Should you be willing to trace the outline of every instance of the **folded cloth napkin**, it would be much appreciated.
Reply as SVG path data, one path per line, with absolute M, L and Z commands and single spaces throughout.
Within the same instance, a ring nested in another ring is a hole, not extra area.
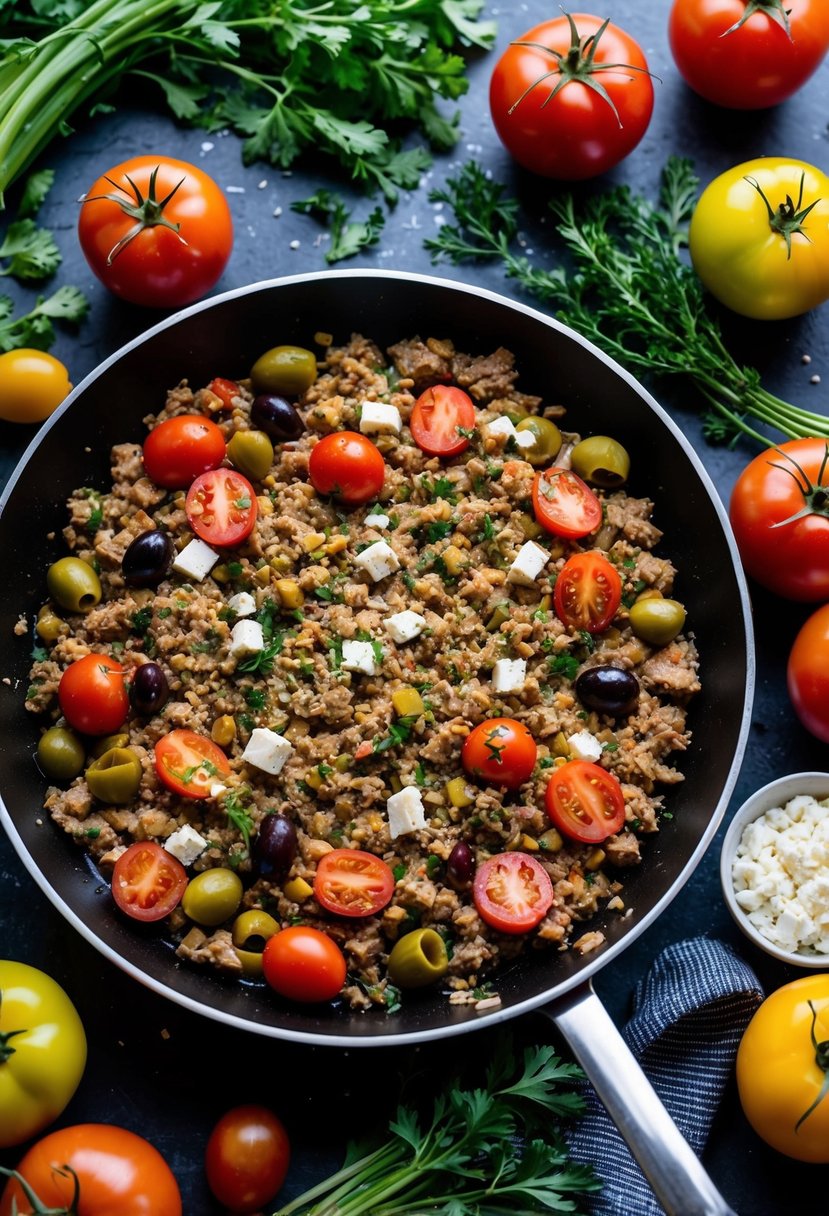
M 742 1033 L 764 996 L 754 971 L 723 942 L 700 937 L 669 945 L 656 958 L 649 972 L 634 990 L 634 1013 L 622 1034 L 678 1128 L 697 1154 L 701 1153 L 732 1068 Z M 602 1191 L 587 1203 L 592 1216 L 662 1216 L 663 1210 L 645 1178 L 589 1084 L 585 1086 L 586 1114 L 567 1135 L 573 1159 L 591 1164 L 603 1182 Z

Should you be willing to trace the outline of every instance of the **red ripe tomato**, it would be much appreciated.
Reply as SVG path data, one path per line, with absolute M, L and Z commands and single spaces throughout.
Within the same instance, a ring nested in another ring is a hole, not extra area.
M 230 211 L 222 190 L 203 170 L 186 162 L 159 156 L 137 156 L 117 165 L 93 183 L 81 207 L 78 230 L 81 247 L 94 274 L 116 295 L 135 304 L 158 308 L 177 308 L 201 298 L 213 287 L 225 268 L 233 245 L 233 227 Z
M 342 848 L 332 850 L 319 860 L 314 881 L 314 894 L 317 902 L 329 912 L 347 917 L 365 917 L 375 914 L 387 905 L 393 893 L 395 882 L 391 868 L 380 858 L 366 851 Z
M 515 934 L 529 931 L 541 921 L 554 902 L 554 894 L 551 880 L 541 863 L 529 854 L 514 851 L 490 857 L 477 868 L 473 885 L 473 898 L 478 913 L 487 924 L 502 932 Z
M 599 527 L 602 520 L 602 507 L 598 498 L 580 477 L 570 470 L 554 468 L 536 473 L 533 481 L 532 494 L 533 510 L 538 523 L 553 534 L 571 539 L 584 537 Z
M 572 759 L 553 771 L 547 786 L 545 798 L 547 812 L 554 826 L 566 836 L 584 843 L 600 843 L 620 830 L 625 820 L 625 803 L 620 783 L 614 775 L 595 763 Z
M 136 841 L 115 862 L 112 879 L 112 896 L 120 909 L 134 919 L 151 922 L 163 919 L 180 903 L 188 882 L 185 870 L 181 863 L 161 846 L 154 841 Z
M 829 9 L 824 0 L 778 0 L 760 5 L 747 5 L 746 0 L 674 0 L 669 21 L 670 47 L 679 71 L 693 90 L 712 103 L 733 109 L 757 109 L 776 105 L 793 95 L 815 71 L 829 48 Z
M 236 1214 L 256 1213 L 271 1202 L 283 1184 L 290 1164 L 290 1145 L 287 1133 L 282 1123 L 272 1111 L 260 1105 L 243 1105 L 228 1111 L 217 1123 L 210 1135 L 205 1151 L 205 1170 L 211 1191 L 220 1204 Z
M 382 489 L 385 476 L 385 462 L 377 447 L 366 437 L 356 432 L 342 431 L 327 435 L 314 446 L 309 457 L 309 477 L 316 491 L 321 494 L 334 495 L 349 505 L 359 505 L 377 497 Z
M 195 534 L 212 546 L 223 547 L 238 545 L 252 533 L 257 517 L 257 500 L 252 486 L 246 478 L 234 470 L 222 468 L 206 472 L 197 477 L 188 490 L 185 506 L 188 521 Z
M 186 729 L 173 729 L 156 743 L 154 751 L 156 772 L 163 784 L 177 794 L 191 798 L 203 798 L 208 796 L 211 784 L 230 775 L 230 766 L 224 753 L 211 739 Z
M 604 556 L 596 552 L 574 554 L 565 563 L 556 580 L 554 591 L 554 606 L 559 619 L 571 629 L 583 630 L 593 634 L 602 632 L 609 627 L 621 603 L 622 584 L 618 571 Z
M 230 410 L 233 406 L 233 399 L 241 394 L 240 386 L 234 381 L 220 377 L 212 379 L 207 387 L 222 403 L 223 408 Z
M 346 960 L 337 946 L 324 932 L 308 926 L 297 925 L 281 930 L 267 940 L 263 953 L 263 970 L 266 981 L 280 995 L 302 1003 L 314 1003 L 332 1000 L 340 991 L 346 979 Z
M 188 486 L 200 474 L 218 467 L 225 458 L 226 446 L 223 434 L 215 423 L 201 415 L 177 415 L 158 424 L 149 434 L 143 445 L 143 460 L 146 473 L 157 485 L 166 488 L 182 488 Z
M 809 617 L 797 634 L 789 656 L 787 671 L 787 680 L 789 695 L 798 717 L 805 728 L 822 741 L 829 742 L 829 605 L 824 605 Z
M 481 723 L 472 730 L 465 740 L 462 751 L 462 766 L 470 777 L 491 781 L 495 785 L 516 789 L 529 779 L 535 765 L 537 753 L 536 743 L 526 726 L 512 718 L 492 718 Z
M 473 429 L 476 424 L 476 409 L 470 397 L 461 389 L 443 384 L 428 388 L 420 395 L 412 410 L 409 423 L 413 439 L 419 448 L 429 455 L 445 457 L 457 456 L 469 446 L 470 438 L 462 432 Z
M 123 724 L 129 712 L 129 699 L 123 667 L 108 655 L 90 654 L 71 663 L 61 677 L 58 689 L 58 698 L 61 710 L 69 725 L 84 734 L 105 735 L 115 733 Z
M 825 439 L 805 438 L 785 442 L 758 455 L 743 470 L 734 486 L 729 507 L 730 518 L 744 568 L 757 582 L 785 598 L 802 601 L 829 600 L 829 445 Z
M 496 65 L 490 83 L 490 109 L 497 134 L 516 161 L 531 172 L 547 177 L 566 180 L 582 180 L 606 172 L 629 154 L 640 141 L 649 124 L 653 107 L 653 88 L 645 57 L 637 42 L 617 26 L 590 14 L 565 14 L 534 27 L 509 46 Z

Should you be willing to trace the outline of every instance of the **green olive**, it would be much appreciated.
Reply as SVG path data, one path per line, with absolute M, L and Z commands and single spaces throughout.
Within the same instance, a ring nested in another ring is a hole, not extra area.
M 652 645 L 663 646 L 672 641 L 683 628 L 686 617 L 685 607 L 675 600 L 649 596 L 637 600 L 630 609 L 629 614 L 630 625 L 636 636 Z
M 262 976 L 262 954 L 265 944 L 280 928 L 279 924 L 272 916 L 260 909 L 251 909 L 240 914 L 234 922 L 232 930 L 232 939 L 237 954 L 241 962 L 244 974 L 253 977 Z
M 230 918 L 237 911 L 243 895 L 242 881 L 234 871 L 219 866 L 200 873 L 189 882 L 182 900 L 182 907 L 187 916 L 198 923 L 210 927 L 217 926 Z
M 289 396 L 298 396 L 313 384 L 317 375 L 317 365 L 315 355 L 310 351 L 296 346 L 285 345 L 272 348 L 259 357 L 251 369 L 250 376 L 254 393 L 280 393 Z
M 113 749 L 122 749 L 127 747 L 129 743 L 129 732 L 123 731 L 114 734 L 108 735 L 96 740 L 91 747 L 90 754 L 94 759 L 100 758 L 107 752 Z
M 261 430 L 236 431 L 228 444 L 227 453 L 234 466 L 242 473 L 256 480 L 260 480 L 266 476 L 273 462 L 274 450 L 270 438 Z
M 53 726 L 46 730 L 38 742 L 37 753 L 38 762 L 45 775 L 56 780 L 70 781 L 80 773 L 83 767 L 85 756 L 82 744 L 72 731 L 63 727 Z
M 88 788 L 95 797 L 108 804 L 123 804 L 132 800 L 137 792 L 140 784 L 142 773 L 141 763 L 137 755 L 132 749 L 125 747 L 112 747 L 92 762 L 87 769 L 85 775 Z
M 562 436 L 558 427 L 548 419 L 534 414 L 521 420 L 515 429 L 519 432 L 528 432 L 534 436 L 534 444 L 530 447 L 520 448 L 520 455 L 534 466 L 545 466 L 556 457 L 562 445 Z
M 581 440 L 573 449 L 571 455 L 571 467 L 585 481 L 600 488 L 613 489 L 623 485 L 628 478 L 630 467 L 630 458 L 625 448 L 615 440 L 606 436 L 597 435 Z
M 64 557 L 52 564 L 47 572 L 46 581 L 48 592 L 52 599 L 63 608 L 74 612 L 87 611 L 100 601 L 102 592 L 100 581 L 96 573 L 89 564 L 76 557 Z
M 35 628 L 38 637 L 45 642 L 54 642 L 62 635 L 68 632 L 69 627 L 65 621 L 54 612 L 50 605 L 44 605 L 38 612 Z
M 448 969 L 448 955 L 444 941 L 434 929 L 423 928 L 412 931 L 399 940 L 391 951 L 388 962 L 388 973 L 392 982 L 402 988 L 414 988 L 426 986 L 442 977 Z

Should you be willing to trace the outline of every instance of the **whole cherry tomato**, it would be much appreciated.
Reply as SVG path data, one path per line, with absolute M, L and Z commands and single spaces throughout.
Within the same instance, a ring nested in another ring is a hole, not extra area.
M 106 655 L 91 653 L 69 664 L 61 677 L 58 688 L 58 698 L 61 710 L 70 726 L 84 734 L 95 735 L 106 735 L 114 733 L 122 726 L 129 712 L 129 699 L 123 667 L 114 659 Z
M 346 977 L 346 961 L 338 946 L 323 931 L 304 925 L 296 925 L 281 930 L 267 940 L 262 957 L 264 977 L 269 985 L 281 995 L 301 1003 L 315 1003 L 331 1000 L 340 993 Z
M 226 455 L 226 445 L 222 431 L 215 423 L 203 416 L 183 414 L 164 420 L 152 429 L 143 444 L 143 459 L 146 473 L 156 484 L 165 488 L 186 488 L 201 474 L 218 467 Z
M 823 605 L 807 619 L 799 631 L 790 652 L 787 669 L 787 682 L 789 695 L 797 715 L 804 727 L 823 742 L 829 742 L 829 605 Z
M 377 447 L 363 435 L 355 432 L 341 431 L 327 435 L 314 446 L 309 457 L 309 474 L 311 482 L 318 493 L 337 497 L 346 504 L 357 505 L 367 502 L 377 497 L 382 489 L 385 476 L 385 462 Z
M 264 1106 L 250 1104 L 233 1108 L 222 1116 L 211 1133 L 205 1151 L 205 1168 L 209 1187 L 218 1201 L 235 1214 L 257 1213 L 273 1199 L 283 1184 L 290 1164 L 290 1144 L 286 1130 L 277 1116 Z
M 513 718 L 491 718 L 477 725 L 466 738 L 462 751 L 462 765 L 469 776 L 486 780 L 496 785 L 513 789 L 517 788 L 529 779 L 535 765 L 537 753 L 536 743 L 526 726 Z

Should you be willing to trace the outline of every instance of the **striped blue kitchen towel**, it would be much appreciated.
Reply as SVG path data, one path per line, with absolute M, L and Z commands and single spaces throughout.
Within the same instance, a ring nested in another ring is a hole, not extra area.
M 701 1153 L 732 1068 L 742 1033 L 764 996 L 754 971 L 721 941 L 699 937 L 670 945 L 657 956 L 650 970 L 634 991 L 634 1012 L 622 1034 L 683 1136 L 697 1153 Z M 567 1136 L 573 1159 L 591 1163 L 603 1182 L 602 1191 L 585 1203 L 592 1216 L 662 1216 L 663 1209 L 591 1087 L 585 1086 L 587 1112 Z

